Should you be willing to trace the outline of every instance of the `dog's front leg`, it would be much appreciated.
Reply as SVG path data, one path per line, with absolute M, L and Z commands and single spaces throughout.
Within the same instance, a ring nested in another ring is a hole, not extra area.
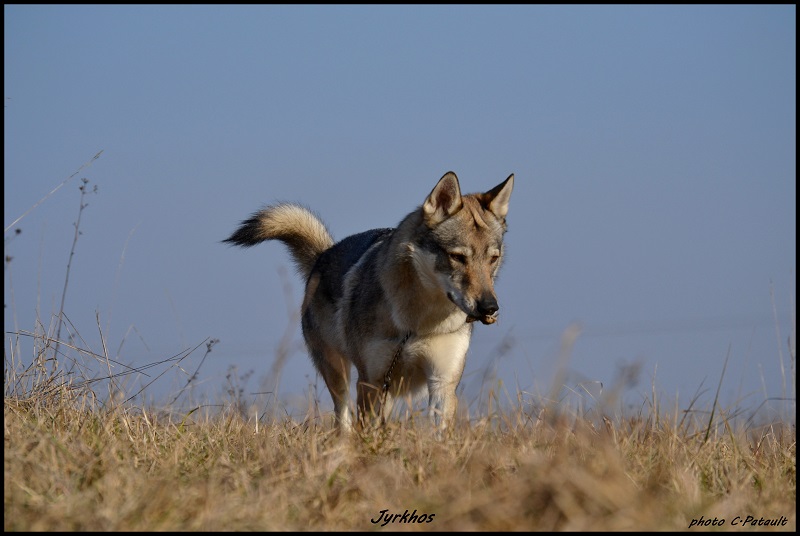
M 429 397 L 429 406 L 428 408 L 429 416 L 434 425 L 438 429 L 445 429 L 452 425 L 457 407 L 457 403 L 456 388 L 459 383 L 432 379 L 428 381 Z
M 471 330 L 471 324 L 465 324 L 455 332 L 428 337 L 423 348 L 425 349 L 424 358 L 429 396 L 429 403 L 428 410 L 431 420 L 440 431 L 452 425 L 456 411 L 457 403 L 456 389 L 461 379 L 464 369 Z

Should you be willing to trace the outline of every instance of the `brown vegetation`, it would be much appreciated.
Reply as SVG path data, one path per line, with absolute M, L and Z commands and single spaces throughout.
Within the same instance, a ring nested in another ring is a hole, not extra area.
M 526 411 L 520 406 L 477 419 L 461 416 L 453 432 L 439 439 L 424 419 L 394 420 L 383 427 L 342 439 L 331 432 L 330 419 L 282 420 L 258 423 L 233 402 L 216 415 L 200 415 L 199 411 L 177 417 L 128 404 L 99 401 L 87 387 L 70 383 L 61 375 L 43 375 L 33 385 L 9 376 L 7 369 L 4 409 L 4 530 L 136 530 L 687 530 L 692 520 L 718 521 L 702 529 L 765 529 L 761 526 L 741 525 L 749 517 L 780 523 L 767 529 L 796 530 L 796 436 L 794 426 L 776 424 L 739 429 L 721 417 L 706 441 L 707 422 L 661 418 L 655 415 L 598 421 L 553 410 Z M 23 392 L 9 392 L 9 386 L 29 385 Z

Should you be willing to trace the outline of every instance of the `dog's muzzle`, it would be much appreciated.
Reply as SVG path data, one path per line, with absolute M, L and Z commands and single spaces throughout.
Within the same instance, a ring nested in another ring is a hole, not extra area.
M 497 320 L 499 309 L 498 302 L 492 297 L 488 299 L 479 301 L 476 305 L 478 315 L 469 315 L 467 321 L 469 322 L 479 320 L 485 325 L 494 324 Z
M 496 299 L 492 296 L 477 302 L 475 308 L 471 311 L 466 311 L 465 309 L 454 296 L 453 292 L 448 292 L 447 295 L 452 302 L 462 308 L 467 314 L 466 322 L 471 323 L 476 321 L 480 321 L 485 325 L 493 324 L 497 321 L 499 306 Z

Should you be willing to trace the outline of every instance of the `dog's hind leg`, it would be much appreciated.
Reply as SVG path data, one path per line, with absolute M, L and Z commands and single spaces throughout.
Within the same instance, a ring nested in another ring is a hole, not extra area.
M 337 427 L 345 432 L 349 432 L 352 428 L 352 420 L 350 408 L 349 389 L 350 372 L 351 364 L 347 359 L 334 350 L 326 349 L 324 353 L 324 358 L 315 360 L 318 369 L 324 380 L 333 400 L 335 417 Z

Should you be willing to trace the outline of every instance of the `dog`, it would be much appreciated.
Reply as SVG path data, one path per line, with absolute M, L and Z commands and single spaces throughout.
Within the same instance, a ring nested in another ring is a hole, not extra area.
M 283 241 L 306 284 L 301 313 L 302 330 L 312 361 L 325 382 L 333 401 L 336 427 L 348 433 L 353 427 L 349 394 L 351 364 L 357 369 L 357 425 L 385 420 L 396 397 L 428 391 L 428 412 L 437 430 L 452 425 L 457 405 L 456 389 L 462 377 L 474 323 L 495 324 L 500 310 L 493 285 L 503 260 L 507 216 L 514 175 L 485 193 L 462 195 L 456 174 L 448 171 L 439 181 L 424 201 L 394 228 L 371 229 L 335 242 L 323 222 L 307 208 L 291 203 L 274 204 L 252 214 L 223 242 L 248 248 L 267 240 Z

